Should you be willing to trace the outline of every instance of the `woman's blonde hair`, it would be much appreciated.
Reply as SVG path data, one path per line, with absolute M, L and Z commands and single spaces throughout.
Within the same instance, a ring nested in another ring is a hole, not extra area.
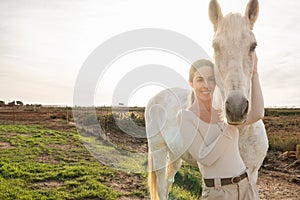
M 189 81 L 192 82 L 194 77 L 195 72 L 200 68 L 203 67 L 208 66 L 213 68 L 214 64 L 210 61 L 206 59 L 200 59 L 202 60 L 198 60 L 193 63 L 190 68 L 189 73 Z

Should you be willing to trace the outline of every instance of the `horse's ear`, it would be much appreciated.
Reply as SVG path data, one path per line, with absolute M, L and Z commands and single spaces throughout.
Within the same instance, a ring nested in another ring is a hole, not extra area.
M 214 27 L 214 31 L 218 30 L 217 29 L 218 23 L 223 16 L 222 13 L 221 8 L 218 2 L 216 1 L 218 0 L 211 0 L 209 4 L 209 16 L 210 20 Z
M 253 28 L 254 24 L 257 19 L 259 12 L 259 5 L 258 0 L 250 0 L 247 5 L 247 7 L 245 13 L 245 17 L 249 19 L 251 31 Z

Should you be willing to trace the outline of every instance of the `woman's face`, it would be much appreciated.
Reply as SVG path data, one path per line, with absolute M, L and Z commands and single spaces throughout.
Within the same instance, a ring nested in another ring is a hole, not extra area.
M 204 100 L 210 100 L 212 97 L 213 92 L 216 84 L 215 81 L 213 70 L 213 68 L 209 66 L 203 66 L 205 67 L 200 67 L 194 74 L 194 76 L 192 82 L 190 82 L 191 87 L 192 87 L 197 98 L 197 99 Z

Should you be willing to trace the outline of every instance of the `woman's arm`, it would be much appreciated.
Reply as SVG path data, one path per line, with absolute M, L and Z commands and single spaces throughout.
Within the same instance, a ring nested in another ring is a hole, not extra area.
M 203 144 L 204 138 L 201 134 L 199 130 L 200 129 L 204 129 L 205 127 L 200 124 L 200 120 L 190 111 L 181 110 L 177 115 L 177 123 L 179 127 L 183 145 L 186 151 L 188 151 L 195 160 L 197 161 L 199 160 L 199 156 L 200 146 Z
M 257 71 L 257 58 L 255 53 L 254 58 L 254 68 L 252 76 L 251 102 L 251 109 L 249 112 L 247 120 L 245 124 L 243 125 L 248 125 L 253 123 L 263 118 L 264 116 L 264 101 L 262 93 L 261 86 L 259 81 L 259 77 Z

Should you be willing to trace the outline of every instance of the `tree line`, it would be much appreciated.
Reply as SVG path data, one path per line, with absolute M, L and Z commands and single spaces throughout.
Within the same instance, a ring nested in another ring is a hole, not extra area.
M 5 101 L 1 100 L 0 101 L 0 106 L 23 106 L 24 104 L 22 101 L 14 100 L 10 102 L 5 103 Z

